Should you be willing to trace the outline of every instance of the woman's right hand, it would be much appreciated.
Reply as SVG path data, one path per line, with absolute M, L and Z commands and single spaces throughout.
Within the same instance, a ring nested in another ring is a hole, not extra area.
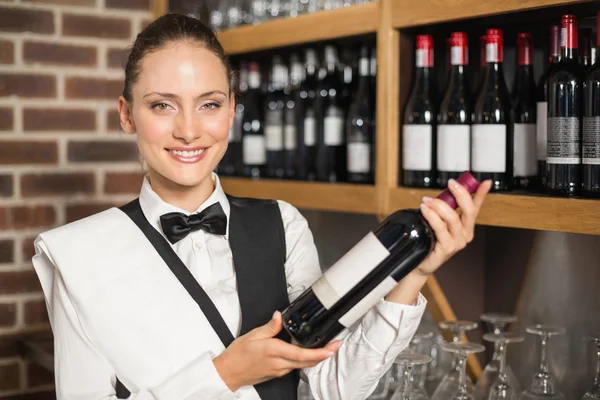
M 274 378 L 283 376 L 295 369 L 307 368 L 317 365 L 322 361 L 334 355 L 341 345 L 341 341 L 332 341 L 326 347 L 318 349 L 307 349 L 291 344 L 274 337 L 282 330 L 282 314 L 277 311 L 268 323 L 253 330 L 238 338 L 221 354 L 213 360 L 219 374 L 229 389 L 235 392 L 242 386 L 254 385 Z

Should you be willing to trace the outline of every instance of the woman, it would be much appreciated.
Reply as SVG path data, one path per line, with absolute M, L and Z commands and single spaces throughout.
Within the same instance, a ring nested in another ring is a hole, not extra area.
M 231 399 L 294 399 L 300 370 L 317 399 L 366 399 L 399 352 L 407 346 L 418 325 L 427 301 L 418 293 L 429 275 L 473 238 L 474 222 L 490 184 L 485 181 L 472 199 L 465 189 L 454 182 L 449 186 L 463 212 L 461 216 L 439 200 L 425 199 L 421 209 L 439 238 L 433 253 L 356 324 L 322 349 L 303 349 L 293 345 L 282 331 L 281 310 L 321 276 L 316 249 L 306 220 L 288 203 L 234 198 L 224 194 L 214 170 L 227 148 L 229 130 L 234 118 L 234 98 L 230 84 L 232 71 L 213 32 L 196 19 L 172 14 L 159 18 L 138 35 L 127 62 L 124 91 L 118 102 L 121 127 L 126 133 L 135 135 L 147 172 L 138 199 L 121 208 L 114 208 L 41 234 L 36 240 L 33 262 L 44 291 L 55 340 L 56 387 L 58 399 Z

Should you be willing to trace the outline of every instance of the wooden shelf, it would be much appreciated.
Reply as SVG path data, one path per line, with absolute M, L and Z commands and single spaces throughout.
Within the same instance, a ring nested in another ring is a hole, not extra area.
M 486 199 L 476 223 L 484 225 L 539 230 L 556 231 L 576 233 L 600 235 L 600 200 L 560 198 L 531 195 L 507 194 L 497 194 L 491 193 Z M 404 188 L 397 188 L 390 191 L 387 212 L 403 208 L 418 207 L 423 196 L 435 197 L 440 190 Z
M 283 200 L 299 208 L 319 210 L 371 214 L 377 214 L 377 201 L 375 187 L 367 185 L 339 184 L 269 180 L 254 181 L 250 179 L 221 177 L 221 182 L 226 192 L 234 196 Z
M 327 11 L 323 11 L 310 14 L 304 14 L 294 18 L 283 18 L 265 22 L 257 25 L 243 26 L 223 31 L 218 33 L 218 39 L 228 54 L 237 54 L 311 42 L 320 41 L 376 32 L 378 22 L 377 3 L 369 3 Z
M 524 11 L 556 6 L 561 6 L 573 4 L 580 4 L 590 0 L 470 0 L 421 0 L 417 1 L 407 0 L 392 1 L 392 25 L 396 28 L 401 28 L 440 23 L 479 17 L 487 17 L 500 14 Z

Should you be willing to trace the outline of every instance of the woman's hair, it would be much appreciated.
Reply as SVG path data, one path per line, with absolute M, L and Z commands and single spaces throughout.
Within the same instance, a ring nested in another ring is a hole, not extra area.
M 129 54 L 125 70 L 125 83 L 123 93 L 124 98 L 130 103 L 132 99 L 131 88 L 136 81 L 140 72 L 142 59 L 149 53 L 157 50 L 170 43 L 181 41 L 189 41 L 194 42 L 214 53 L 222 62 L 226 71 L 230 88 L 233 75 L 232 68 L 226 55 L 214 32 L 206 25 L 198 19 L 180 14 L 170 13 L 159 17 L 138 34 Z

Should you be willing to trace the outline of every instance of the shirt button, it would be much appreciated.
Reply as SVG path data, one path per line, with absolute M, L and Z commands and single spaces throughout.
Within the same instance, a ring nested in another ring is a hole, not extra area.
M 202 242 L 196 242 L 195 245 L 196 248 L 201 249 L 203 248 L 203 246 Z

